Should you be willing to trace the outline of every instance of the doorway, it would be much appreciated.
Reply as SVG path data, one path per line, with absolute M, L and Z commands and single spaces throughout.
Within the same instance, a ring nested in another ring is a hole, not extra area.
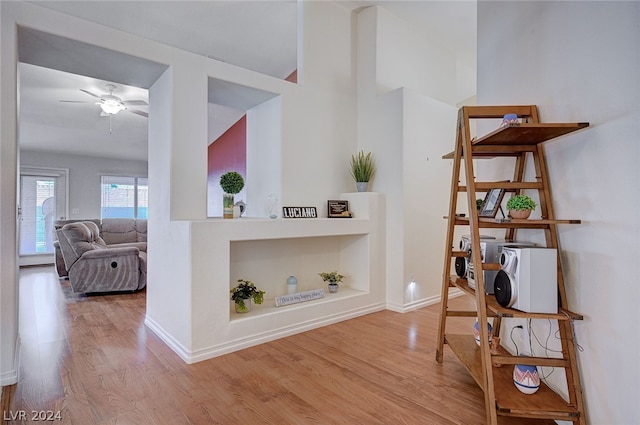
M 54 260 L 54 248 L 53 243 L 55 237 L 53 224 L 55 220 L 65 219 L 67 215 L 67 179 L 68 171 L 64 169 L 22 167 L 20 173 L 19 234 L 19 266 L 29 265 L 52 264 Z

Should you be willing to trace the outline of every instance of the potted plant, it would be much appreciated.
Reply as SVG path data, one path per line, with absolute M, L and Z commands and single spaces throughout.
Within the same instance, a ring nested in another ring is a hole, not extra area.
M 526 195 L 519 194 L 510 198 L 507 202 L 506 207 L 509 212 L 510 216 L 515 219 L 524 219 L 528 218 L 532 210 L 536 208 L 537 204 L 533 199 Z
M 479 212 L 481 210 L 484 200 L 479 198 L 477 199 L 476 200 L 476 208 Z
M 366 192 L 368 189 L 368 183 L 374 174 L 375 172 L 375 162 L 371 152 L 365 153 L 361 151 L 351 157 L 351 167 L 350 172 L 356 183 L 358 192 Z
M 323 272 L 319 273 L 323 281 L 328 282 L 329 293 L 334 293 L 338 292 L 339 283 L 343 280 L 344 276 L 340 274 L 336 271 L 330 272 Z
M 233 218 L 234 199 L 234 195 L 240 192 L 244 186 L 244 178 L 237 172 L 231 171 L 222 175 L 220 179 L 220 185 L 224 193 L 223 196 L 223 218 Z
M 238 279 L 238 285 L 230 290 L 231 298 L 235 303 L 235 311 L 238 313 L 245 313 L 251 310 L 251 299 L 257 304 L 262 304 L 264 300 L 264 295 L 266 292 L 256 288 L 254 283 L 251 281 L 243 279 Z

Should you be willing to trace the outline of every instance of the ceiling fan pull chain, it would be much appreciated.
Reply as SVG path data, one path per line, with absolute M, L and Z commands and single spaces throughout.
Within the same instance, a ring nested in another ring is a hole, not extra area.
M 109 115 L 109 134 L 112 134 L 112 115 Z

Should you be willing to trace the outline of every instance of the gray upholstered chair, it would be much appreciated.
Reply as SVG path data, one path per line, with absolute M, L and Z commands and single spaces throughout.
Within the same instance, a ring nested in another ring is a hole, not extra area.
M 76 292 L 88 293 L 97 292 L 132 291 L 144 288 L 146 284 L 146 253 L 134 246 L 120 247 L 109 247 L 99 235 L 99 228 L 94 222 L 85 221 L 66 224 L 59 230 L 59 244 L 72 288 Z

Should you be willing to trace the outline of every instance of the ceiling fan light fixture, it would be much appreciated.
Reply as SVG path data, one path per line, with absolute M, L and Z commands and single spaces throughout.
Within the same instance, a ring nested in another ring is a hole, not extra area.
M 123 110 L 127 108 L 122 101 L 118 97 L 111 95 L 105 95 L 101 97 L 99 104 L 101 108 L 105 113 L 114 115 Z

